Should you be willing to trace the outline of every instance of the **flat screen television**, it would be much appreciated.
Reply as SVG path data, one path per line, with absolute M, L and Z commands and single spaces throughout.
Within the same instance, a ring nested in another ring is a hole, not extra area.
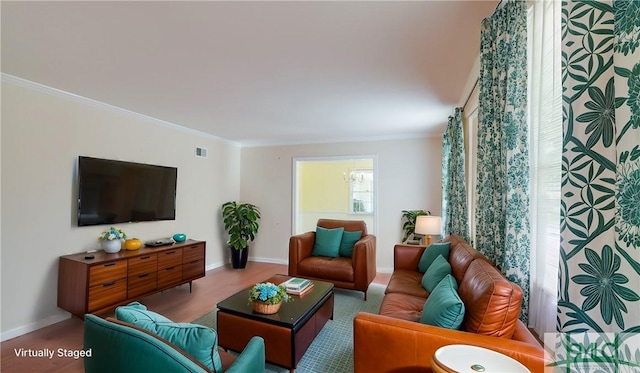
M 177 168 L 80 156 L 78 160 L 78 226 L 85 226 L 161 220 L 175 220 L 177 176 Z

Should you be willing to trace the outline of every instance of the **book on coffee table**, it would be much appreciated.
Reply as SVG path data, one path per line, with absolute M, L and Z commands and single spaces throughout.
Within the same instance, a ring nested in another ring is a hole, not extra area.
M 287 294 L 298 296 L 302 297 L 311 291 L 314 285 L 313 282 L 310 282 L 309 284 L 300 290 L 291 290 L 287 289 Z
M 286 286 L 287 291 L 294 291 L 298 292 L 303 290 L 304 289 L 312 283 L 311 281 L 307 279 L 299 278 L 294 277 L 282 283 L 282 285 Z

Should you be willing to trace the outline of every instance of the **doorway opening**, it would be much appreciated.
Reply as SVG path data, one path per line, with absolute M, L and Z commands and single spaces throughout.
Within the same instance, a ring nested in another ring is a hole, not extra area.
M 370 234 L 375 234 L 377 217 L 377 160 L 375 155 L 365 155 L 361 156 L 346 156 L 294 158 L 293 171 L 293 234 L 298 234 L 315 230 L 318 219 L 322 218 L 352 220 L 364 220 L 367 224 L 367 229 Z

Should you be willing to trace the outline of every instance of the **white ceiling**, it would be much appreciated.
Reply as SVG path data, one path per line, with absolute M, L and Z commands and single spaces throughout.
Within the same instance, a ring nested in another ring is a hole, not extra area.
M 1 72 L 247 145 L 291 144 L 441 135 L 447 118 L 459 104 L 473 64 L 479 52 L 480 22 L 494 11 L 497 1 L 314 1 L 116 2 L 1 2 Z

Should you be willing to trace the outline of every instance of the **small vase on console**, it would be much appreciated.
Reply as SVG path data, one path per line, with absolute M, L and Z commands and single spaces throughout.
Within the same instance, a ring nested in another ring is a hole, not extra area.
M 101 246 L 103 250 L 107 253 L 116 253 L 120 251 L 122 246 L 122 242 L 120 239 L 108 240 L 104 239 L 106 240 L 102 240 Z
M 101 246 L 103 250 L 107 253 L 116 253 L 120 251 L 122 247 L 122 241 L 126 239 L 127 237 L 126 233 L 122 229 L 114 227 L 110 227 L 110 228 L 101 233 L 98 238 L 101 242 Z
M 182 233 L 177 233 L 172 236 L 173 240 L 177 242 L 184 242 L 186 239 L 186 235 Z

